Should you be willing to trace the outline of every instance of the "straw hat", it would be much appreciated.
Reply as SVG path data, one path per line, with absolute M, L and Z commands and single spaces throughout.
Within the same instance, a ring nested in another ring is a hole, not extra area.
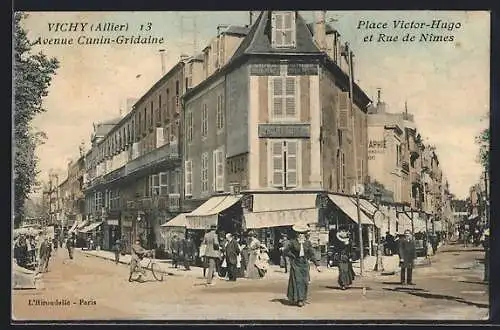
M 293 224 L 292 230 L 298 233 L 305 233 L 309 231 L 309 227 L 307 225 L 303 224 L 295 224 L 294 226 Z
M 346 231 L 338 231 L 336 234 L 337 239 L 345 244 L 348 244 L 349 242 L 349 233 Z

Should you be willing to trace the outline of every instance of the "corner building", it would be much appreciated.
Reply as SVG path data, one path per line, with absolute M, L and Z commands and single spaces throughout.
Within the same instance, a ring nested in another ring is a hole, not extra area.
M 349 106 L 349 76 L 335 59 L 340 57 L 340 47 L 334 47 L 335 56 L 331 56 L 322 46 L 330 38 L 339 38 L 331 29 L 326 29 L 323 21 L 309 28 L 300 15 L 291 11 L 267 11 L 261 13 L 226 64 L 213 72 L 209 77 L 184 95 L 184 193 L 186 201 L 190 200 L 202 205 L 186 215 L 187 230 L 204 230 L 217 223 L 219 230 L 237 232 L 252 229 L 257 231 L 261 239 L 271 250 L 276 247 L 280 232 L 286 231 L 296 222 L 303 221 L 312 225 L 311 240 L 324 252 L 332 235 L 331 229 L 335 229 L 342 224 L 353 226 L 356 216 L 355 205 L 349 195 L 356 181 L 362 183 L 367 175 L 367 106 L 371 101 L 355 83 L 353 87 L 353 114 Z M 372 226 L 373 222 L 362 212 L 362 225 Z

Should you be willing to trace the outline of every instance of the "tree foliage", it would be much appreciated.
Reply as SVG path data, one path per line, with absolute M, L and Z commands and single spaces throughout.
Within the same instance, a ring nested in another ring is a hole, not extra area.
M 44 132 L 33 131 L 31 124 L 35 116 L 46 111 L 43 107 L 43 98 L 47 96 L 51 81 L 59 66 L 57 59 L 48 57 L 41 53 L 31 54 L 31 45 L 26 32 L 21 25 L 22 20 L 26 18 L 25 14 L 18 12 L 14 16 L 13 37 L 14 53 L 13 66 L 14 94 L 13 115 L 14 123 L 13 127 L 14 133 L 13 140 L 14 154 L 14 211 L 15 227 L 19 224 L 22 216 L 25 202 L 28 196 L 36 185 L 37 168 L 38 160 L 35 154 L 36 147 L 42 143 L 46 137 Z
M 479 146 L 478 162 L 486 169 L 489 170 L 489 157 L 490 137 L 489 128 L 485 128 L 475 139 L 476 142 Z

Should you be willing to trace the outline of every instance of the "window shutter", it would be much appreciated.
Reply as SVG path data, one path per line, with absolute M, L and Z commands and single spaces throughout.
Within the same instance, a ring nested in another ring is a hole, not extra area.
M 220 191 L 224 191 L 224 162 L 223 151 L 220 149 L 214 151 L 214 165 L 215 191 L 220 192 Z
M 168 195 L 169 187 L 168 172 L 162 172 L 161 174 L 160 172 L 159 179 L 160 191 L 159 195 L 162 196 L 166 196 Z
M 338 95 L 338 121 L 339 129 L 344 130 L 348 130 L 348 93 L 346 92 L 339 92 Z
M 284 77 L 285 83 L 285 89 L 284 94 L 286 95 L 285 112 L 287 117 L 295 117 L 296 113 L 296 97 L 295 99 L 296 91 L 296 78 L 294 77 L 286 77 L 285 79 Z
M 272 77 L 271 80 L 272 97 L 273 103 L 272 114 L 272 118 L 280 118 L 282 117 L 284 113 L 283 94 L 283 78 L 281 77 Z
M 283 187 L 284 180 L 283 176 L 284 172 L 283 170 L 284 166 L 283 157 L 283 142 L 279 141 L 280 142 L 271 142 L 272 150 L 272 185 L 276 187 Z
M 277 30 L 276 21 L 276 13 L 273 12 L 271 16 L 271 28 L 272 34 L 271 43 L 273 48 L 275 48 L 277 44 L 276 41 L 276 35 L 277 37 L 276 28 Z
M 286 151 L 287 158 L 286 179 L 286 187 L 297 187 L 297 155 L 298 151 L 297 144 L 299 142 L 292 141 L 288 141 Z
M 192 161 L 186 161 L 185 164 L 185 196 L 192 196 Z

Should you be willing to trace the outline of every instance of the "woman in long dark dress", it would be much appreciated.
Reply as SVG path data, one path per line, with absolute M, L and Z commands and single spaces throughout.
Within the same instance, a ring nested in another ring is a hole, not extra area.
M 307 298 L 309 282 L 309 261 L 311 261 L 315 264 L 317 271 L 321 271 L 318 260 L 316 259 L 315 254 L 310 241 L 306 240 L 305 234 L 308 230 L 307 226 L 294 225 L 293 229 L 296 233 L 296 237 L 290 241 L 286 250 L 284 251 L 286 256 L 290 257 L 290 272 L 287 293 L 287 297 L 291 304 L 302 307 Z
M 353 282 L 355 276 L 352 265 L 352 256 L 350 240 L 349 235 L 347 231 L 339 231 L 336 235 L 341 244 L 339 255 L 339 261 L 338 265 L 339 271 L 338 284 L 342 290 L 346 290 Z

